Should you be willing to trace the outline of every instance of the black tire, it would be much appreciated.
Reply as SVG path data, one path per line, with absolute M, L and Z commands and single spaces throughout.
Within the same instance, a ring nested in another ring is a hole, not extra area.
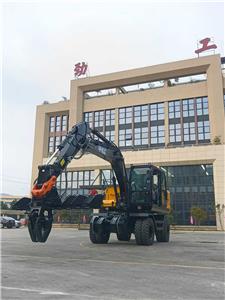
M 7 228 L 9 229 L 13 228 L 13 224 L 10 222 L 9 221 L 6 225 Z
M 165 216 L 164 219 L 163 223 L 163 227 L 161 231 L 157 231 L 156 234 L 156 238 L 158 242 L 169 242 L 170 232 L 170 226 L 167 216 Z
M 93 224 L 90 224 L 89 235 L 91 242 L 95 244 L 107 244 L 109 240 L 110 234 L 110 232 L 104 232 L 104 231 L 95 233 L 93 229 Z
M 138 245 L 142 245 L 142 221 L 141 219 L 137 219 L 135 223 L 134 233 L 135 235 L 136 244 Z
M 131 233 L 127 232 L 123 232 L 125 233 L 120 234 L 122 233 L 117 233 L 117 239 L 120 241 L 130 241 L 131 237 Z
M 153 245 L 154 241 L 155 228 L 153 220 L 150 218 L 146 219 L 145 218 L 142 222 L 142 245 L 149 245 L 147 246 Z

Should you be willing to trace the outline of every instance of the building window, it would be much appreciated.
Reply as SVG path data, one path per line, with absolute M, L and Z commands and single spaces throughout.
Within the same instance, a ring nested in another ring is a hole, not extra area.
M 204 141 L 210 141 L 210 132 L 209 121 L 199 121 L 198 124 L 198 138 L 199 142 Z
M 134 109 L 134 147 L 146 146 L 147 147 L 149 143 L 149 136 L 148 138 L 149 132 L 148 128 L 149 110 L 149 106 L 147 105 L 144 105 L 140 106 L 135 106 Z
M 108 139 L 113 142 L 114 142 L 115 138 L 115 109 L 111 109 L 111 110 L 100 111 L 92 112 L 85 112 L 84 115 L 84 121 L 88 122 L 90 127 L 93 128 L 93 127 L 96 129 Z
M 132 107 L 125 107 L 127 108 L 123 108 L 119 109 L 119 123 L 120 125 L 125 124 L 131 124 L 132 122 Z
M 53 153 L 54 151 L 54 137 L 49 137 L 48 150 L 49 153 Z
M 194 115 L 194 99 L 189 99 L 191 100 L 183 100 L 182 102 L 183 114 L 183 118 L 188 117 L 193 117 Z
M 132 124 L 133 118 L 133 108 L 131 107 L 127 107 L 125 108 L 120 108 L 119 111 L 119 147 L 128 147 L 128 148 L 133 146 Z
M 101 185 L 105 186 L 109 185 L 113 185 L 113 181 L 112 179 L 114 174 L 112 170 L 110 169 L 106 169 L 108 170 L 102 170 L 100 171 L 100 175 Z
M 68 129 L 68 115 L 64 114 L 61 115 L 57 114 L 57 115 L 49 117 L 49 128 L 48 147 L 48 155 L 50 155 L 56 150 L 58 145 L 63 141 L 67 133 Z
M 127 128 L 123 129 L 120 129 L 119 132 L 119 146 L 122 147 L 131 147 L 132 145 L 132 129 L 130 128 L 125 129 Z
M 111 110 L 106 110 L 105 113 L 105 135 L 107 139 L 113 142 L 115 141 L 115 110 L 113 109 Z
M 177 123 L 179 124 L 169 124 L 169 132 L 170 142 L 175 143 L 180 143 L 181 141 L 181 124 Z
M 208 115 L 208 98 L 206 97 L 202 97 L 204 98 L 198 98 L 196 99 L 197 107 L 197 115 L 199 116 L 204 115 Z
M 49 126 L 49 130 L 50 132 L 54 132 L 55 130 L 55 117 L 50 117 Z
M 214 195 L 213 174 L 213 165 L 208 165 L 204 164 L 200 165 L 168 166 L 162 167 L 166 174 L 168 187 L 170 191 L 171 197 L 171 205 L 173 212 L 174 223 L 180 225 L 191 225 L 191 207 L 199 207 L 204 209 L 207 213 L 207 218 L 202 225 L 215 225 L 216 222 L 215 217 L 215 209 L 214 211 L 215 203 Z
M 98 111 L 94 112 L 94 126 L 96 129 L 101 128 L 103 128 L 104 120 L 104 111 Z
M 135 106 L 134 109 L 134 123 L 139 123 L 148 122 L 148 118 L 149 110 L 148 105 L 143 105 L 141 106 Z
M 58 177 L 57 182 L 57 187 L 59 191 L 60 195 L 61 194 L 66 191 L 67 191 L 68 194 L 74 195 L 79 194 L 86 195 L 88 194 L 90 190 L 88 188 L 94 182 L 94 171 L 92 170 L 86 170 L 84 171 L 72 171 L 64 172 Z M 85 187 L 87 187 L 87 188 L 86 190 Z
M 193 122 L 188 122 L 190 123 L 185 123 L 184 122 L 183 127 L 184 143 L 189 142 L 195 142 L 196 140 L 195 127 L 195 123 Z
M 181 116 L 181 111 L 180 100 L 176 100 L 178 101 L 170 101 L 169 104 L 169 119 L 173 119 L 180 118 Z
M 160 125 L 162 126 L 151 126 L 151 144 L 152 146 L 159 145 L 164 145 L 165 141 L 165 134 L 164 125 Z
M 159 103 L 155 104 L 151 104 L 150 107 L 150 146 L 153 147 L 160 147 L 165 145 L 165 135 L 164 116 L 164 103 Z
M 151 121 L 165 120 L 164 119 L 164 103 L 159 103 L 155 104 L 151 104 L 150 107 L 150 117 Z
M 68 127 L 68 116 L 67 115 L 63 115 L 62 118 L 62 131 L 67 131 Z
M 206 142 L 210 141 L 209 115 L 208 114 L 208 97 L 203 97 L 201 98 L 196 98 L 173 101 L 169 101 L 169 140 L 171 144 L 194 144 Z
M 115 124 L 115 110 L 113 109 L 111 110 L 106 110 L 105 113 L 105 121 L 106 119 L 105 123 L 105 126 L 114 126 Z
M 92 129 L 93 127 L 93 112 L 87 112 L 85 113 L 84 114 L 84 121 L 88 123 L 89 123 L 89 125 Z
M 149 142 L 148 141 L 148 127 L 143 127 L 139 128 L 135 128 L 134 131 L 134 146 L 138 146 L 145 145 L 147 146 Z

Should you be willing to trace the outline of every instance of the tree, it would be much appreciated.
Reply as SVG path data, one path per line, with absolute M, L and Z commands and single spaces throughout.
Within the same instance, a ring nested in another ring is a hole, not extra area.
M 199 226 L 201 222 L 207 219 L 207 212 L 203 209 L 199 207 L 192 207 L 191 210 L 191 214 L 195 221 L 195 224 Z
M 222 219 L 225 208 L 225 205 L 223 204 L 216 204 L 215 207 L 216 213 L 218 216 L 219 221 L 221 229 L 224 230 L 224 227 Z
M 5 210 L 9 209 L 7 203 L 1 201 L 0 204 L 0 208 L 1 210 Z
M 14 199 L 10 204 L 10 205 L 9 209 L 13 209 L 13 205 L 19 200 Z

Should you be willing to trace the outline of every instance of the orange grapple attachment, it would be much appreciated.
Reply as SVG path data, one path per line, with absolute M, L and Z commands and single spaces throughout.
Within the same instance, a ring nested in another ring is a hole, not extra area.
M 36 198 L 40 198 L 44 196 L 52 189 L 56 182 L 57 178 L 56 176 L 52 176 L 48 181 L 43 184 L 41 188 L 38 188 L 37 184 L 35 184 L 31 192 L 32 196 Z

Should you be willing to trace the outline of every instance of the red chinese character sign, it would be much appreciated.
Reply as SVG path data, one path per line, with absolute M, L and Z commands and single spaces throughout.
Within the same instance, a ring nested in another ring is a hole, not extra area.
M 74 72 L 74 76 L 77 78 L 81 76 L 82 76 L 86 75 L 87 77 L 88 64 L 84 62 L 80 63 L 80 62 L 76 64 L 75 63 Z
M 205 51 L 214 50 L 217 48 L 216 44 L 214 44 L 212 40 L 210 39 L 212 38 L 205 38 L 201 40 L 198 43 L 198 48 L 199 49 L 195 50 L 195 53 L 199 55 L 199 54 Z

